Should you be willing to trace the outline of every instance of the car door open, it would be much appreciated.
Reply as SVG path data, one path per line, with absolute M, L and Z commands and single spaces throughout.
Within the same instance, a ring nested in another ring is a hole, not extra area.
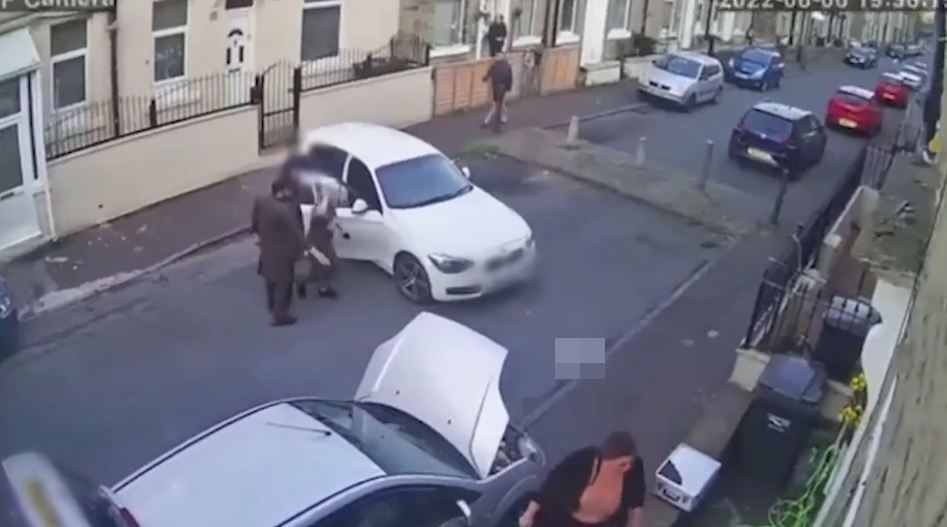
M 358 158 L 350 157 L 346 167 L 345 180 L 348 198 L 337 210 L 337 229 L 335 247 L 338 256 L 342 258 L 371 261 L 382 263 L 390 260 L 391 245 L 380 198 L 370 170 Z

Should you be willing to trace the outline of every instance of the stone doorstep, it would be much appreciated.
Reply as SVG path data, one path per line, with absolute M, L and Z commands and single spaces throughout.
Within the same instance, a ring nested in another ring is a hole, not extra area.
M 635 167 L 634 157 L 619 151 L 579 140 L 571 145 L 566 145 L 564 136 L 552 131 L 533 128 L 512 131 L 487 141 L 501 154 L 529 163 L 545 167 L 588 182 L 599 184 L 632 198 L 651 204 L 671 213 L 702 224 L 719 234 L 734 237 L 755 231 L 755 223 L 730 216 L 723 204 L 728 198 L 746 199 L 740 193 L 711 181 L 706 192 L 699 190 L 695 185 L 681 184 L 687 176 L 650 162 L 642 169 Z

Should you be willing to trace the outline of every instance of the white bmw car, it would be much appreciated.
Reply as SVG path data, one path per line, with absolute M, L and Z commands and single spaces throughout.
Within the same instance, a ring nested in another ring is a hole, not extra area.
M 0 508 L 0 525 L 15 527 L 325 527 L 507 527 L 513 525 L 532 493 L 539 488 L 546 456 L 527 434 L 513 427 L 498 384 L 508 350 L 477 332 L 437 315 L 422 313 L 374 351 L 352 401 L 297 397 L 267 403 L 226 420 L 178 446 L 110 488 L 100 487 L 32 452 L 10 456 L 0 464 L 0 505 L 10 502 L 12 509 Z
M 300 147 L 308 168 L 344 183 L 348 197 L 339 207 L 335 245 L 339 257 L 373 262 L 396 279 L 400 292 L 414 302 L 449 301 L 474 298 L 528 279 L 533 275 L 537 250 L 531 229 L 520 215 L 470 181 L 469 169 L 460 167 L 430 144 L 403 132 L 374 124 L 346 123 L 317 128 L 303 135 Z M 307 226 L 311 208 L 303 204 L 303 213 Z

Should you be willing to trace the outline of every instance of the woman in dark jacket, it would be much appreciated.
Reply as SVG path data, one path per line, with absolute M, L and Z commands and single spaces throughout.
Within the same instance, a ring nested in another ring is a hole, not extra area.
M 520 520 L 521 527 L 638 527 L 643 525 L 643 507 L 645 488 L 643 464 L 637 454 L 633 439 L 625 432 L 613 432 L 600 447 L 587 447 L 572 453 L 550 471 L 539 493 L 530 504 Z

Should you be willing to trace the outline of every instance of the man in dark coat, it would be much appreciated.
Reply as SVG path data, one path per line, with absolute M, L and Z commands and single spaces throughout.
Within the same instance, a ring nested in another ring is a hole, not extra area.
M 337 265 L 337 257 L 334 247 L 334 237 L 336 214 L 336 208 L 339 197 L 327 180 L 318 180 L 311 185 L 307 185 L 308 194 L 312 199 L 312 207 L 306 240 L 312 249 L 307 257 L 309 267 L 307 275 L 302 277 L 297 287 L 297 292 L 301 299 L 306 297 L 306 288 L 308 283 L 315 283 L 318 289 L 317 294 L 324 298 L 336 298 L 338 294 L 331 284 L 333 275 Z
M 271 186 L 270 195 L 260 196 L 255 200 L 252 213 L 251 231 L 257 235 L 260 251 L 258 271 L 264 279 L 267 302 L 274 326 L 282 326 L 294 324 L 297 320 L 289 312 L 292 300 L 295 264 L 306 249 L 306 243 L 301 223 L 294 215 L 291 205 L 295 199 L 295 189 L 291 182 L 284 178 L 277 178 Z
M 507 36 L 507 29 L 502 15 L 500 15 L 490 24 L 486 36 L 490 56 L 494 57 L 504 49 Z
M 493 62 L 482 80 L 491 82 L 491 87 L 493 102 L 489 111 L 485 118 L 483 125 L 484 127 L 489 126 L 493 121 L 494 127 L 498 129 L 501 123 L 506 122 L 507 118 L 505 108 L 505 99 L 508 92 L 512 89 L 513 77 L 512 67 L 505 57 L 502 51 L 496 55 Z

